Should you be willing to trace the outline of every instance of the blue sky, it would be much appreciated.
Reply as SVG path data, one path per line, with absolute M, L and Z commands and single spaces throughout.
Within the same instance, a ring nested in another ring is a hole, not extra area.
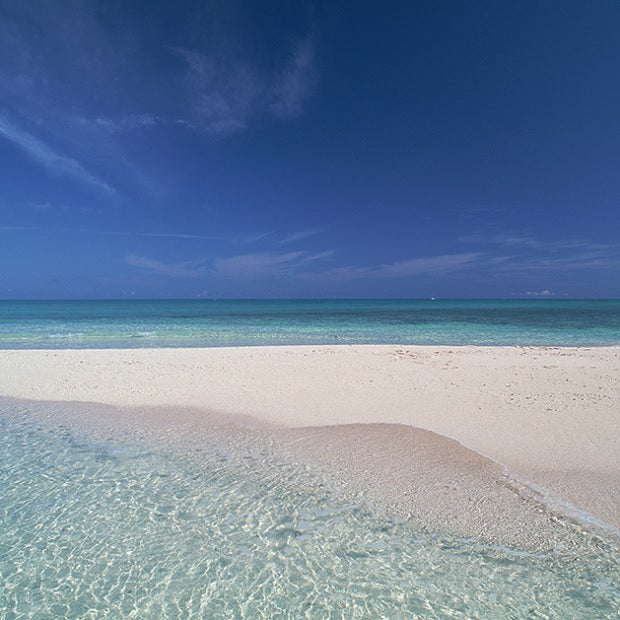
M 455 2 L 267 2 L 43 1 L 0 0 L 0 298 L 322 297 L 620 297 L 620 3 L 615 1 Z

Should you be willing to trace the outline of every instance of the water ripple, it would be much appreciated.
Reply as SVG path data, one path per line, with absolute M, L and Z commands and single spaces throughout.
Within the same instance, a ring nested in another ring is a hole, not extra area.
M 467 618 L 611 618 L 620 612 L 617 559 L 603 546 L 589 548 L 589 555 L 529 554 L 451 536 L 413 530 L 405 523 L 378 517 L 361 504 L 340 502 L 316 474 L 265 451 L 208 442 L 191 452 L 138 442 L 84 438 L 67 429 L 42 427 L 15 410 L 0 416 L 0 519 L 2 530 L 0 541 L 0 616 L 5 619 L 88 618 Z

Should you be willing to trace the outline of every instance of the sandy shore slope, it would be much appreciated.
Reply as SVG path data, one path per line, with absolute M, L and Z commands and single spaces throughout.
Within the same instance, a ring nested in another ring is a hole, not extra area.
M 291 427 L 308 427 L 347 424 L 396 423 L 422 428 L 457 440 L 463 445 L 502 464 L 616 527 L 620 527 L 620 348 L 474 347 L 410 347 L 372 346 L 260 347 L 214 349 L 173 349 L 0 351 L 0 395 L 25 399 L 89 401 L 124 407 L 188 407 L 252 417 L 263 424 Z

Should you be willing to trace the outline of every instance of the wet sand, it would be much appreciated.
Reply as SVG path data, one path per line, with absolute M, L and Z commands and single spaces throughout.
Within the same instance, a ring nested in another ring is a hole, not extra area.
M 224 423 L 266 431 L 282 449 L 334 471 L 352 488 L 359 487 L 374 500 L 407 515 L 415 505 L 418 519 L 441 522 L 456 530 L 467 532 L 473 522 L 483 534 L 490 526 L 519 531 L 518 521 L 510 525 L 510 508 L 500 513 L 493 506 L 509 506 L 515 493 L 512 474 L 540 486 L 541 492 L 567 502 L 614 527 L 620 526 L 620 348 L 470 347 L 406 347 L 374 346 L 276 347 L 209 349 L 82 350 L 0 351 L 0 396 L 43 401 L 84 401 L 140 411 L 141 423 L 202 428 Z M 532 526 L 538 509 L 534 504 L 522 515 Z

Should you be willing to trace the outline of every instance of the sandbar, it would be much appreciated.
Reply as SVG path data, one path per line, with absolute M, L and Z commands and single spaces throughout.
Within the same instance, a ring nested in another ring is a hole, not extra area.
M 319 429 L 340 426 L 338 453 L 346 452 L 347 436 L 362 429 L 366 437 L 380 436 L 384 454 L 394 445 L 394 460 L 400 459 L 395 442 L 400 427 L 423 429 L 456 442 L 611 526 L 620 529 L 620 347 L 450 347 L 371 345 L 168 349 L 58 350 L 0 350 L 0 396 L 41 401 L 84 401 L 120 407 L 156 409 L 181 418 L 190 410 L 237 416 L 264 428 L 305 429 L 305 437 L 314 432 L 319 444 L 329 443 Z M 364 463 L 365 454 L 350 453 L 349 462 Z

